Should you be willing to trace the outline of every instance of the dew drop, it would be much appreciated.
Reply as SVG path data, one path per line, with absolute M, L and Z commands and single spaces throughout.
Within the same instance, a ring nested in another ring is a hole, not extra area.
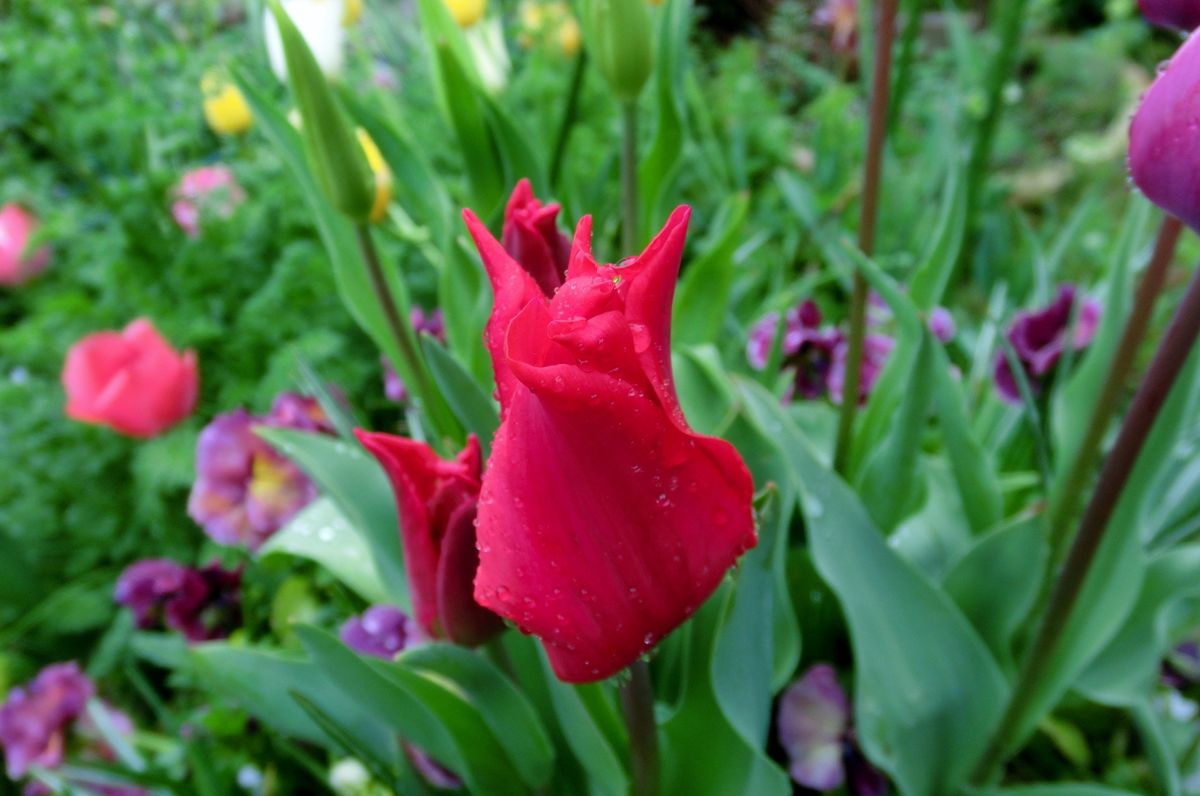
M 632 338 L 633 346 L 635 353 L 642 353 L 649 349 L 651 342 L 649 330 L 644 324 L 634 323 L 630 323 L 629 328 Z

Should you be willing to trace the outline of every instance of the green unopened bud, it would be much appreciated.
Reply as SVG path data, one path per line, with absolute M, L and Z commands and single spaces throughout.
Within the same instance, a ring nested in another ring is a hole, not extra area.
M 278 0 L 268 0 L 278 26 L 286 63 L 288 78 L 302 122 L 302 133 L 309 159 L 318 181 L 334 208 L 356 221 L 366 222 L 370 217 L 375 199 L 374 179 L 363 150 L 306 42 Z
M 647 0 L 588 0 L 586 11 L 586 33 L 589 52 L 617 98 L 624 102 L 631 102 L 637 99 L 652 71 L 654 58 L 652 28 Z

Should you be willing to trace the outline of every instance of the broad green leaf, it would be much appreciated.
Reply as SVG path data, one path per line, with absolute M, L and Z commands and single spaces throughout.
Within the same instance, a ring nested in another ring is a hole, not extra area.
M 963 508 L 974 533 L 979 534 L 994 527 L 1001 521 L 1003 513 L 1003 500 L 995 469 L 988 453 L 978 441 L 971 427 L 960 385 L 951 374 L 949 359 L 939 345 L 934 350 L 933 368 L 930 375 L 934 382 L 934 401 L 947 457 L 951 464 L 951 471 L 959 492 Z
M 529 179 L 536 192 L 548 190 L 549 186 L 545 165 L 539 154 L 538 143 L 517 119 L 485 92 L 480 92 L 479 96 L 482 103 L 487 124 L 501 159 L 504 177 L 503 184 L 506 190 L 514 186 L 521 179 Z
M 1014 667 L 1011 640 L 1031 609 L 1036 598 L 1048 555 L 1040 518 L 1030 518 L 1013 522 L 979 537 L 963 557 L 956 562 L 944 579 L 943 587 L 975 629 L 1004 669 L 1011 672 Z
M 361 658 L 328 633 L 310 626 L 299 626 L 296 633 L 324 678 L 376 720 L 385 723 L 407 740 L 417 745 L 460 777 L 471 791 L 479 793 L 527 793 L 528 789 L 520 784 L 520 776 L 480 714 L 454 682 L 442 676 L 416 670 L 403 664 Z
M 499 415 L 494 401 L 480 386 L 478 381 L 460 365 L 456 359 L 431 336 L 423 335 L 422 340 L 426 358 L 434 378 L 463 427 L 478 437 L 486 457 L 492 438 L 499 424 Z
M 312 479 L 369 548 L 379 582 L 392 602 L 406 609 L 410 606 L 398 520 L 392 490 L 380 466 L 359 448 L 335 438 L 288 429 L 258 427 L 255 432 L 303 470 Z
M 724 656 L 717 652 L 723 629 L 729 621 L 734 600 L 734 589 L 724 586 L 705 603 L 693 618 L 677 632 L 685 643 L 683 691 L 675 711 L 661 726 L 663 792 L 704 796 L 721 796 L 734 793 L 761 794 L 765 796 L 791 793 L 791 785 L 783 771 L 765 755 L 760 740 L 761 706 L 754 704 L 764 696 L 761 688 L 770 672 L 769 661 L 764 656 L 756 661 L 752 651 L 741 662 L 756 669 L 759 693 L 749 706 L 730 705 L 730 701 L 744 696 L 726 680 L 722 683 L 725 701 L 717 694 L 716 661 L 719 655 L 729 664 L 732 653 L 727 646 Z M 762 589 L 753 586 L 746 603 L 738 613 L 741 619 L 765 596 Z M 731 638 L 726 644 L 737 644 L 738 640 Z M 732 708 L 733 715 L 726 713 L 726 707 Z M 761 651 L 762 635 L 757 646 Z
M 288 693 L 316 725 L 341 748 L 342 752 L 363 762 L 377 781 L 381 783 L 394 783 L 397 792 L 418 794 L 427 796 L 428 790 L 403 755 L 398 753 L 387 759 L 379 758 L 376 751 L 363 744 L 352 728 L 347 727 L 336 717 L 330 715 L 298 691 L 293 690 Z
M 439 72 L 444 83 L 450 122 L 458 142 L 472 194 L 472 206 L 486 219 L 500 206 L 505 189 L 503 163 L 490 133 L 476 84 L 471 81 L 461 59 L 449 45 L 439 41 L 435 50 Z
M 1149 699 L 1145 699 L 1131 707 L 1129 712 L 1135 723 L 1149 762 L 1159 786 L 1160 796 L 1181 796 L 1181 777 L 1174 753 L 1164 731 L 1162 719 L 1150 704 Z
M 223 642 L 211 642 L 190 647 L 190 656 L 197 678 L 215 693 L 232 700 L 258 719 L 288 737 L 328 746 L 331 740 L 290 695 L 291 691 L 299 692 L 329 715 L 338 717 L 343 726 L 354 728 L 356 740 L 367 745 L 381 758 L 390 759 L 394 754 L 394 742 L 385 725 L 377 721 L 342 693 L 313 663 L 298 657 L 274 651 L 232 646 Z
M 736 413 L 736 398 L 724 374 L 718 352 L 710 346 L 679 349 L 672 353 L 672 368 L 680 401 L 690 425 L 701 433 L 720 437 Z
M 1004 788 L 993 788 L 969 791 L 970 796 L 1139 796 L 1129 791 L 1099 785 L 1083 783 L 1054 783 L 1017 786 Z
M 1149 560 L 1138 598 L 1120 630 L 1088 666 L 1075 686 L 1094 700 L 1112 705 L 1135 705 L 1150 695 L 1157 681 L 1160 662 L 1171 645 L 1167 620 L 1172 607 L 1181 600 L 1193 598 L 1200 594 L 1200 545 L 1189 545 L 1160 553 Z
M 674 304 L 673 334 L 676 341 L 681 344 L 717 343 L 729 307 L 735 272 L 734 252 L 741 241 L 741 234 L 749 206 L 749 196 L 741 192 L 723 201 L 711 226 L 714 232 L 704 253 L 692 262 L 684 272 Z
M 352 526 L 329 498 L 322 497 L 306 507 L 270 538 L 257 553 L 261 557 L 283 554 L 305 558 L 318 563 L 368 602 L 388 602 L 388 590 L 382 585 L 367 543 L 361 534 Z
M 817 568 L 839 597 L 849 626 L 856 662 L 856 714 L 859 734 L 870 759 L 890 773 L 904 794 L 952 793 L 964 782 L 1003 709 L 1009 689 L 996 662 L 981 639 L 951 601 L 890 548 L 853 492 L 819 462 L 806 441 L 778 403 L 758 385 L 743 380 L 738 385 L 749 416 L 772 438 L 778 440 L 801 488 L 801 509 L 807 521 L 808 539 Z
M 548 735 L 532 705 L 510 680 L 481 654 L 450 644 L 430 644 L 412 648 L 400 656 L 396 665 L 408 667 L 431 678 L 448 680 L 480 714 L 527 783 L 535 787 L 544 784 L 549 777 L 554 763 L 554 750 Z
M 622 758 L 628 742 L 621 720 L 603 683 L 572 685 L 558 681 L 543 652 L 540 656 L 553 709 L 568 747 L 588 777 L 592 792 L 598 796 L 627 796 L 629 789 L 629 775 Z
M 484 328 L 490 314 L 492 293 L 481 263 L 472 243 L 468 243 L 460 236 L 454 238 L 454 244 L 447 254 L 445 265 L 438 282 L 438 305 L 443 310 L 449 347 L 460 363 L 483 384 L 492 384 L 493 376 L 490 359 L 481 342 Z

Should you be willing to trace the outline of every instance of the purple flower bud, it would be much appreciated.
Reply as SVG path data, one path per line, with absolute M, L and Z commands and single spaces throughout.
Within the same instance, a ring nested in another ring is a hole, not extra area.
M 1045 380 L 1054 369 L 1067 345 L 1075 306 L 1076 288 L 1068 284 L 1061 287 L 1055 301 L 1041 310 L 1017 313 L 1007 335 L 1033 391 L 1039 393 Z M 1079 351 L 1087 347 L 1095 335 L 1100 315 L 1100 305 L 1092 299 L 1084 299 L 1078 311 L 1071 345 L 1074 350 Z M 1001 351 L 997 356 L 994 373 L 998 391 L 1004 399 L 1012 403 L 1019 403 L 1021 399 L 1019 388 L 1005 352 Z
M 196 464 L 197 478 L 188 501 L 188 514 L 218 543 L 230 545 L 242 544 L 254 550 L 317 496 L 316 488 L 296 466 L 275 451 L 253 432 L 255 424 L 329 434 L 333 429 L 315 399 L 286 393 L 279 396 L 267 416 L 256 418 L 240 408 L 217 417 L 202 431 L 197 444 Z
M 948 309 L 939 306 L 932 310 L 927 321 L 929 329 L 940 342 L 946 343 L 953 339 L 956 332 L 956 326 L 953 317 Z
M 1142 14 L 1150 23 L 1163 27 L 1172 28 L 1184 31 L 1191 31 L 1200 26 L 1200 4 L 1194 0 L 1139 0 L 1138 4 Z
M 1200 129 L 1200 41 L 1194 32 L 1176 53 L 1143 95 L 1130 127 L 1128 164 L 1133 181 L 1148 199 L 1195 230 L 1200 230 L 1200 137 L 1197 133 Z
M 860 403 L 865 402 L 871 393 L 895 345 L 895 341 L 892 337 L 881 334 L 867 334 L 865 338 L 862 364 L 860 373 L 859 394 Z M 849 349 L 849 339 L 843 339 L 838 341 L 828 379 L 830 394 L 835 403 L 840 404 L 843 399 L 846 365 Z
M 361 654 L 391 659 L 416 639 L 418 631 L 414 622 L 399 608 L 389 605 L 376 605 L 369 608 L 359 616 L 354 616 L 345 621 L 341 627 L 339 635 L 344 644 Z
M 809 669 L 802 677 L 787 688 L 780 699 L 777 722 L 779 740 L 789 760 L 789 775 L 799 784 L 816 790 L 827 791 L 839 787 L 845 780 L 846 772 L 843 763 L 843 746 L 850 722 L 850 711 L 847 696 L 839 684 L 834 669 L 826 664 L 819 664 Z
M 31 766 L 56 767 L 63 762 L 66 732 L 69 726 L 83 711 L 87 702 L 94 695 L 94 686 L 74 662 L 47 665 L 27 686 L 12 688 L 0 710 L 0 746 L 4 747 L 7 774 L 12 781 L 23 777 Z

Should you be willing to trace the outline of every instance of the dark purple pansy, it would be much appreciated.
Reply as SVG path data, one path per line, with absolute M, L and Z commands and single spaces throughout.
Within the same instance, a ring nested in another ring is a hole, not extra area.
M 835 352 L 843 337 L 840 331 L 830 326 L 821 327 L 822 313 L 814 301 L 807 300 L 800 305 L 787 311 L 781 344 L 782 366 L 793 374 L 793 381 L 786 398 L 798 397 L 810 400 L 825 396 L 829 388 L 829 379 Z M 761 370 L 766 367 L 777 330 L 779 317 L 777 313 L 771 313 L 758 322 L 752 330 L 747 347 L 747 356 L 753 368 Z
M 1087 347 L 1095 336 L 1100 316 L 1100 305 L 1094 300 L 1085 298 L 1076 310 L 1076 289 L 1072 284 L 1062 285 L 1055 301 L 1040 310 L 1019 312 L 1010 327 L 1007 336 L 1033 392 L 1039 394 L 1044 383 L 1057 365 L 1069 342 L 1074 351 L 1080 351 Z M 994 373 L 997 388 L 1002 397 L 1010 403 L 1020 403 L 1021 397 L 1019 387 L 1005 352 L 1001 351 L 997 356 Z
M 870 333 L 865 336 L 859 386 L 859 400 L 862 404 L 870 395 L 895 345 L 895 340 L 890 336 L 878 333 Z M 843 399 L 847 356 L 849 352 L 849 340 L 842 339 L 834 352 L 833 362 L 829 375 L 829 391 L 834 402 L 840 404 Z
M 164 625 L 181 633 L 190 641 L 202 641 L 225 637 L 240 624 L 240 570 L 227 570 L 214 562 L 198 570 L 165 559 L 148 559 L 129 565 L 118 580 L 114 596 L 117 602 L 130 608 L 140 628 L 149 628 Z

